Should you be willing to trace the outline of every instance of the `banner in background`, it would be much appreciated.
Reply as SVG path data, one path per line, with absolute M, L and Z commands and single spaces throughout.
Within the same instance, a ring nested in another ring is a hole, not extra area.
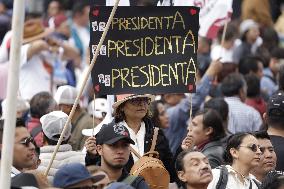
M 230 20 L 232 13 L 232 6 L 233 0 L 173 0 L 174 6 L 195 6 L 200 7 L 200 11 L 199 18 L 200 26 L 199 35 L 205 37 L 213 39 L 217 36 L 218 31 L 221 27 L 225 25 L 225 22 Z

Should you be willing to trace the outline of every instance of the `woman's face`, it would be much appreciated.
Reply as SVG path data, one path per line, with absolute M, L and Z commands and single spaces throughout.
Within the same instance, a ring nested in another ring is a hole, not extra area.
M 158 103 L 157 106 L 158 111 L 159 115 L 158 116 L 160 123 L 161 128 L 168 128 L 169 126 L 169 118 L 167 113 L 165 109 L 165 107 L 162 103 Z
M 136 98 L 126 101 L 124 106 L 122 109 L 126 117 L 126 120 L 140 119 L 144 118 L 147 113 L 150 101 L 150 99 L 146 97 L 147 98 L 141 97 L 140 98 Z
M 243 140 L 239 147 L 239 149 L 235 151 L 235 154 L 233 155 L 234 159 L 233 165 L 237 160 L 238 163 L 246 166 L 250 168 L 251 169 L 257 167 L 260 162 L 261 152 L 259 146 L 258 140 L 253 136 L 251 135 L 247 135 Z
M 209 137 L 210 133 L 211 133 L 209 128 L 205 128 L 204 130 L 203 119 L 203 115 L 198 115 L 194 117 L 190 125 L 189 124 L 189 129 L 188 136 L 191 136 L 193 139 L 195 145 L 199 145 L 209 139 Z

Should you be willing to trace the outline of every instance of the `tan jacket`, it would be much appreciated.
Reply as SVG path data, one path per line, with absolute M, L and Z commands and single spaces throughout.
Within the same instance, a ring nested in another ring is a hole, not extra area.
M 75 114 L 73 117 L 71 122 L 72 126 L 72 132 L 71 137 L 68 143 L 71 145 L 73 150 L 75 151 L 82 150 L 83 147 L 85 142 L 86 138 L 83 134 L 82 136 L 82 130 L 85 129 L 89 129 L 93 128 L 93 124 L 91 116 L 88 113 L 81 109 L 77 109 Z
M 256 22 L 259 23 L 261 27 L 265 27 L 272 26 L 273 24 L 272 18 L 270 12 L 270 5 L 269 0 L 243 0 L 242 5 L 242 16 L 241 14 L 242 20 L 251 19 L 252 19 Z

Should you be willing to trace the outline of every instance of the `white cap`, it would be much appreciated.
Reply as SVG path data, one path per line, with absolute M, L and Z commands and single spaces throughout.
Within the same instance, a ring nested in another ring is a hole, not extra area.
M 59 140 L 59 137 L 54 137 L 57 135 L 61 135 L 61 134 L 66 123 L 68 118 L 68 115 L 61 111 L 54 111 L 45 115 L 40 118 L 40 121 L 42 125 L 43 132 L 48 138 L 52 140 L 57 141 Z M 63 137 L 63 141 L 67 140 L 71 135 L 71 130 L 72 128 L 71 124 L 69 124 Z
M 19 112 L 26 111 L 30 108 L 30 104 L 28 103 L 29 102 L 20 97 L 17 97 L 16 107 L 16 111 Z M 2 102 L 1 104 L 3 112 L 3 118 L 5 113 L 6 115 L 7 103 L 7 98 L 5 98 Z
M 95 103 L 94 105 L 94 100 L 89 103 L 88 108 L 88 112 L 90 115 L 94 115 L 97 118 L 102 118 L 104 117 L 103 114 L 105 115 L 107 112 L 107 100 L 104 98 L 97 98 L 95 99 Z M 93 108 L 94 106 L 95 110 L 93 112 Z
M 251 19 L 247 19 L 243 21 L 242 22 L 240 25 L 240 35 L 243 36 L 243 34 L 251 28 L 257 27 L 258 29 L 259 25 L 253 20 Z
M 54 98 L 58 105 L 61 104 L 65 104 L 70 105 L 74 104 L 75 101 L 78 94 L 77 89 L 74 87 L 72 86 L 66 85 L 64 86 L 60 86 L 57 90 L 54 96 Z

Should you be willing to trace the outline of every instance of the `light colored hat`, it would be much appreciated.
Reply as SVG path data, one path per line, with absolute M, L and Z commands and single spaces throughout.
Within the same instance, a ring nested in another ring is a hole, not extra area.
M 75 87 L 67 85 L 63 85 L 65 86 L 60 86 L 57 90 L 54 96 L 54 98 L 58 105 L 61 104 L 73 105 L 75 101 L 78 94 L 77 89 Z
M 54 111 L 45 115 L 40 118 L 40 121 L 42 125 L 43 132 L 48 138 L 52 140 L 57 141 L 59 140 L 59 137 L 57 136 L 61 135 L 61 134 L 66 123 L 68 118 L 68 115 L 61 111 Z M 71 135 L 71 131 L 72 127 L 71 124 L 69 124 L 65 133 L 63 137 L 63 141 L 67 140 Z
M 30 107 L 30 104 L 28 103 L 29 102 L 20 97 L 17 97 L 16 107 L 16 111 L 19 112 L 27 111 Z M 2 102 L 1 104 L 3 112 L 3 118 L 5 113 L 6 115 L 7 103 L 7 98 L 5 98 Z
M 104 98 L 96 98 L 95 101 L 93 100 L 89 103 L 88 108 L 88 112 L 90 115 L 94 115 L 97 118 L 101 118 L 105 117 L 102 115 L 107 113 L 107 100 Z M 95 108 L 95 110 L 92 109 Z
M 259 27 L 259 26 L 255 21 L 251 19 L 249 19 L 242 21 L 242 23 L 240 25 L 240 35 L 243 36 L 245 32 L 249 30 L 250 28 Z
M 29 109 L 30 107 L 29 103 L 27 101 L 20 97 L 17 97 L 16 110 L 19 111 L 25 111 Z M 3 109 L 6 109 L 7 98 L 6 98 L 2 101 L 2 105 L 1 103 Z
M 121 94 L 123 95 L 119 95 L 115 96 L 117 97 L 117 100 L 112 106 L 114 110 L 120 105 L 128 100 L 136 98 L 141 98 L 146 97 L 150 99 L 152 103 L 153 100 L 154 102 L 155 97 L 154 95 L 148 94 L 140 94 L 142 95 L 136 94 Z

